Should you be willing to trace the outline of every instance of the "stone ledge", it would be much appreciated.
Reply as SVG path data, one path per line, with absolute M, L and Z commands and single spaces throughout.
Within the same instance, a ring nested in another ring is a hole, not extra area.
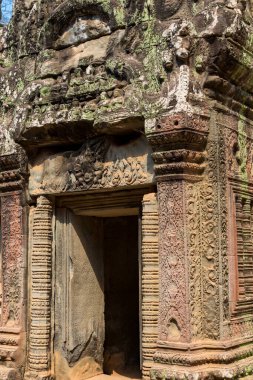
M 150 378 L 153 380 L 207 380 L 211 379 L 216 380 L 226 380 L 233 379 L 231 380 L 242 379 L 253 379 L 253 356 L 228 365 L 224 364 L 224 365 L 207 364 L 199 366 L 195 366 L 191 367 L 187 366 L 172 365 L 170 366 L 162 365 L 158 365 L 153 367 L 150 372 Z

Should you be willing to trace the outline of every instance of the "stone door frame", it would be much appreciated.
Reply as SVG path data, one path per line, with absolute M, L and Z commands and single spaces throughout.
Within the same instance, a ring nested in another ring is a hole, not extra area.
M 91 212 L 102 207 L 103 199 L 110 199 L 110 208 L 123 208 L 142 209 L 142 232 L 141 265 L 142 270 L 141 283 L 142 300 L 141 304 L 142 316 L 142 347 L 143 377 L 148 379 L 156 348 L 158 323 L 158 300 L 159 294 L 158 278 L 158 213 L 156 196 L 153 185 L 145 188 L 138 187 L 126 190 L 94 193 L 64 195 L 57 197 L 39 195 L 36 206 L 31 210 L 29 255 L 31 264 L 30 271 L 31 286 L 30 297 L 30 322 L 28 352 L 28 366 L 26 374 L 26 380 L 36 375 L 39 380 L 48 380 L 54 378 L 53 337 L 54 315 L 54 271 L 55 241 L 54 237 L 55 223 L 55 207 L 69 208 L 77 214 L 85 212 L 87 216 Z

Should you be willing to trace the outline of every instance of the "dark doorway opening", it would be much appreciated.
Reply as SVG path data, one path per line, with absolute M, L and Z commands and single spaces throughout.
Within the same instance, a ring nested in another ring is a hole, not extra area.
M 104 212 L 94 215 L 79 215 L 66 208 L 57 208 L 56 245 L 56 280 L 54 349 L 55 355 L 55 371 L 57 380 L 73 379 L 80 380 L 92 378 L 96 376 L 96 380 L 107 380 L 111 374 L 113 380 L 136 379 L 141 379 L 140 362 L 140 324 L 139 295 L 139 224 L 138 209 L 121 208 L 114 212 Z
M 132 375 L 140 377 L 140 349 L 139 332 L 140 328 L 139 323 L 139 275 L 138 252 L 138 216 L 125 216 L 123 217 L 104 218 L 103 226 L 104 246 L 104 286 L 105 308 L 105 332 L 104 355 L 104 373 L 110 375 L 114 373 L 127 376 Z

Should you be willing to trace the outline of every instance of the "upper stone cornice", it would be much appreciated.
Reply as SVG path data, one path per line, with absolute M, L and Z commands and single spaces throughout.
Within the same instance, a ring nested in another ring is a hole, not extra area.
M 76 134 L 82 140 L 90 127 L 97 133 L 125 128 L 133 128 L 134 124 L 143 125 L 143 121 L 183 112 L 190 115 L 197 114 L 204 106 L 214 100 L 235 109 L 253 108 L 252 93 L 252 53 L 253 43 L 252 2 L 229 0 L 211 1 L 137 0 L 84 0 L 44 2 L 16 0 L 14 16 L 10 24 L 1 30 L 0 47 L 0 111 L 3 128 L 11 131 L 16 141 L 31 141 L 36 144 L 54 144 L 61 141 L 76 141 Z

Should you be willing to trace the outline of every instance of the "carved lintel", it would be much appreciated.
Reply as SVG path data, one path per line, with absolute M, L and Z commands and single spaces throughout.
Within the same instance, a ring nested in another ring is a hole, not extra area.
M 50 358 L 51 330 L 51 304 L 52 282 L 51 278 L 52 274 L 52 216 L 53 210 L 51 201 L 44 196 L 40 196 L 37 200 L 37 206 L 34 211 L 32 221 L 31 265 L 31 285 L 30 308 L 31 312 L 29 342 L 28 347 L 28 371 L 26 375 L 26 379 L 35 379 L 45 380 L 51 378 L 50 371 L 51 367 Z
M 138 137 L 131 142 L 131 149 L 129 144 L 118 145 L 109 137 L 102 136 L 87 140 L 80 149 L 73 151 L 67 151 L 63 153 L 53 154 L 42 161 L 40 157 L 37 158 L 30 171 L 29 188 L 31 195 L 63 193 L 64 192 L 85 191 L 135 186 L 149 184 L 153 182 L 153 170 L 152 159 L 150 161 L 151 149 L 146 140 L 145 136 Z

